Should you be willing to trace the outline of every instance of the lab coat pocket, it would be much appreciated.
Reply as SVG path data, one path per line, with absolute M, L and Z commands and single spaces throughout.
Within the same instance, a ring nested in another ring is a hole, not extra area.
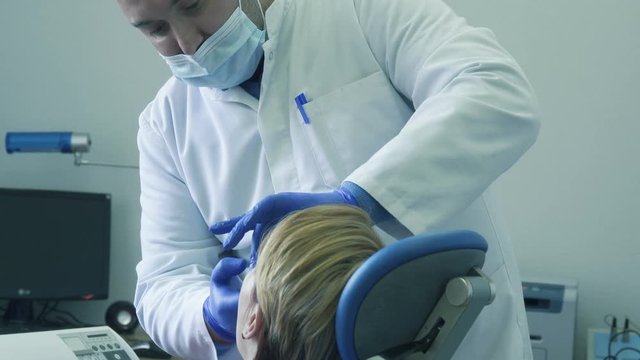
M 301 123 L 306 133 L 314 154 L 314 159 L 326 185 L 334 189 L 353 171 L 368 160 L 373 154 L 398 134 L 413 112 L 391 84 L 384 72 L 379 71 L 368 76 L 345 85 L 327 94 L 314 99 L 304 105 L 304 110 L 309 120 L 308 124 Z

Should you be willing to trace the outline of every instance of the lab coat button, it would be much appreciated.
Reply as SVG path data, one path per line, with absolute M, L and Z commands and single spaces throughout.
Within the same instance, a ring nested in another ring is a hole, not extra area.
M 269 60 L 271 60 L 273 59 L 273 52 L 269 52 L 269 58 L 268 56 Z

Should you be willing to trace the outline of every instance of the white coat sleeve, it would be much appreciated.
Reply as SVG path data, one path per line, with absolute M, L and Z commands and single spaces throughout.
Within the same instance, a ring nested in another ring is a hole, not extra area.
M 421 232 L 443 223 L 468 206 L 499 176 L 516 162 L 533 143 L 538 135 L 537 104 L 532 89 L 520 68 L 509 54 L 499 46 L 492 32 L 486 29 L 471 27 L 440 0 L 410 0 L 376 1 L 354 0 L 355 10 L 365 37 L 377 61 L 396 89 L 413 104 L 415 112 L 400 132 L 346 179 L 361 186 L 413 233 Z
M 202 216 L 194 204 L 160 133 L 145 117 L 146 110 L 141 116 L 138 137 L 138 145 L 140 154 L 141 204 L 142 208 L 141 229 L 142 260 L 137 267 L 138 278 L 135 299 L 136 308 L 141 325 L 154 341 L 169 352 L 182 358 L 195 360 L 216 359 L 215 349 L 203 319 L 202 306 L 209 293 L 209 280 L 212 263 L 216 260 L 213 239 Z

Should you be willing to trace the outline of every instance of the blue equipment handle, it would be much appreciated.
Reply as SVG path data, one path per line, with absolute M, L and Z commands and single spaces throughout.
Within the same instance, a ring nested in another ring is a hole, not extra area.
M 6 132 L 5 142 L 6 150 L 9 154 L 16 152 L 53 152 L 72 153 L 72 132 Z

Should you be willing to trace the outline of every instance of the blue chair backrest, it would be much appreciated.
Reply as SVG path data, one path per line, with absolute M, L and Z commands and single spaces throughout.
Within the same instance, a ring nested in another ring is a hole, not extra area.
M 475 267 L 482 267 L 487 249 L 487 244 L 483 237 L 473 231 L 451 231 L 421 234 L 401 240 L 384 248 L 365 261 L 361 267 L 357 269 L 346 284 L 339 301 L 336 316 L 336 335 L 338 348 L 343 360 L 352 360 L 365 359 L 402 344 L 412 342 L 444 291 L 448 281 L 453 278 L 466 275 Z

